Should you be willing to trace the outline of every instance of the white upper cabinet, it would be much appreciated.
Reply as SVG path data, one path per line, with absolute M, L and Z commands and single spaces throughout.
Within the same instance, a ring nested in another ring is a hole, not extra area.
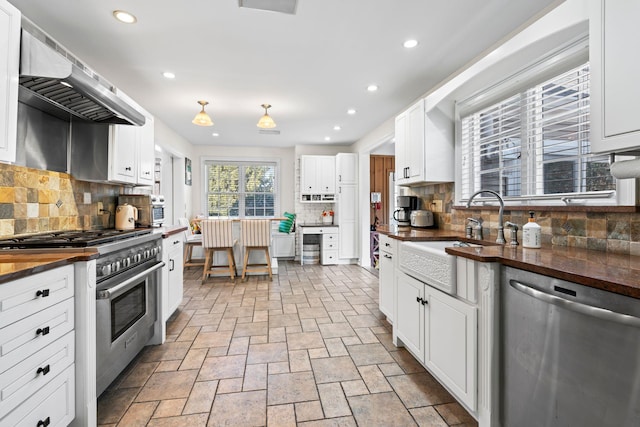
M 335 156 L 314 156 L 302 155 L 300 161 L 300 193 L 302 202 L 333 202 L 335 198 L 336 169 Z
M 138 185 L 153 185 L 154 181 L 155 152 L 154 133 L 154 121 L 152 116 L 130 98 L 120 91 L 118 96 L 123 98 L 145 115 L 145 122 L 144 126 L 120 125 L 111 125 L 109 134 L 110 154 L 110 161 L 109 181 Z
M 432 182 L 454 182 L 454 141 L 453 132 L 454 126 L 452 120 L 448 118 L 437 108 L 426 110 L 424 99 L 419 101 L 407 110 L 396 117 L 395 141 L 396 171 L 396 181 L 398 185 L 414 185 Z
M 590 35 L 591 95 L 591 145 L 593 153 L 623 152 L 633 150 L 640 151 L 640 116 L 637 112 L 637 105 L 640 98 L 640 58 L 629 49 L 640 44 L 640 27 L 637 20 L 640 15 L 640 2 L 617 0 L 593 0 L 591 4 Z
M 18 83 L 21 15 L 19 10 L 4 0 L 0 0 L 0 161 L 15 162 L 16 152 L 18 93 Z
M 357 175 L 358 171 L 357 166 L 357 153 L 338 153 L 336 156 L 336 179 L 338 185 L 343 184 L 357 184 Z
M 138 149 L 138 160 L 137 164 L 138 168 L 138 174 L 137 183 L 140 185 L 154 185 L 155 153 L 154 130 L 154 117 L 145 112 L 145 125 L 141 127 L 139 133 L 140 133 Z

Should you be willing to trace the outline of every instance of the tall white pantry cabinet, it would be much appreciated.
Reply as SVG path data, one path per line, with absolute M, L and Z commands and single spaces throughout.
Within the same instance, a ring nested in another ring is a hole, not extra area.
M 357 159 L 357 153 L 340 153 L 336 155 L 336 178 L 337 198 L 335 212 L 337 224 L 339 225 L 339 234 L 338 255 L 339 259 L 353 259 L 358 258 L 358 229 L 357 225 L 358 211 Z

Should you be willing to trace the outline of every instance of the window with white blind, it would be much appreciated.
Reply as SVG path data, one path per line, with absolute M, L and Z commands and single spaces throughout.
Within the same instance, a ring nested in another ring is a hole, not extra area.
M 495 190 L 506 199 L 549 199 L 565 197 L 610 197 L 615 187 L 615 179 L 610 175 L 608 157 L 592 155 L 590 151 L 589 100 L 589 67 L 588 62 L 477 111 L 463 115 L 460 120 L 461 150 L 461 199 L 467 199 L 475 192 L 481 189 Z
M 277 162 L 254 162 L 212 161 L 204 161 L 205 175 L 205 195 L 206 211 L 209 217 L 251 218 L 274 217 L 276 209 L 277 169 Z

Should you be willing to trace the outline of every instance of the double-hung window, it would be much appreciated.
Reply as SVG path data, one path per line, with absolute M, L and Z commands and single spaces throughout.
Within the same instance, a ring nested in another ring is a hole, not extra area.
M 461 175 L 461 199 L 467 199 L 475 192 L 481 189 L 495 190 L 506 199 L 530 201 L 580 197 L 591 198 L 610 197 L 615 190 L 615 179 L 610 175 L 608 157 L 593 155 L 590 150 L 589 76 L 589 64 L 587 63 L 530 86 L 479 110 L 463 113 L 460 118 Z
M 251 218 L 275 217 L 277 197 L 277 162 L 243 161 L 224 161 L 206 160 L 204 164 L 205 172 L 205 194 L 206 210 L 209 217 Z

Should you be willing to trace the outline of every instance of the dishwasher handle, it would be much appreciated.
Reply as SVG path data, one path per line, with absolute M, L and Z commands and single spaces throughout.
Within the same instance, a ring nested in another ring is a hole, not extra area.
M 539 290 L 529 285 L 513 279 L 509 279 L 510 286 L 517 290 L 530 296 L 548 303 L 556 305 L 573 311 L 600 319 L 611 321 L 629 326 L 640 327 L 640 318 L 626 314 L 620 313 L 594 306 L 568 300 Z

